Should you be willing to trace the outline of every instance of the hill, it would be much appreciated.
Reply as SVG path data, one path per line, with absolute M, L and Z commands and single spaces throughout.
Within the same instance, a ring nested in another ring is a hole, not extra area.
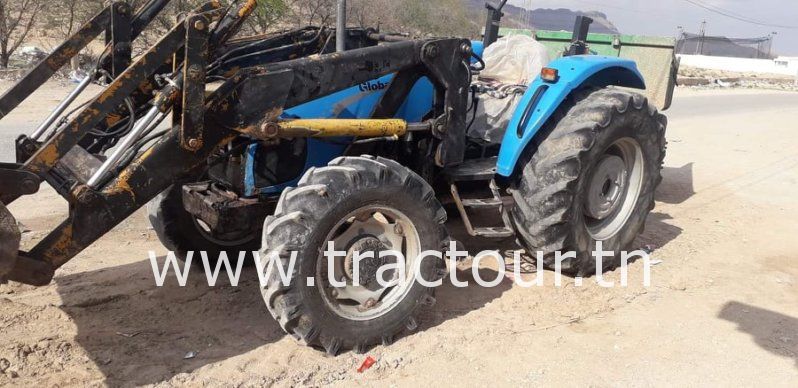
M 568 31 L 572 31 L 576 17 L 580 15 L 587 16 L 593 18 L 594 22 L 591 26 L 591 32 L 610 34 L 619 34 L 618 30 L 615 26 L 608 18 L 606 14 L 595 11 L 575 11 L 563 8 L 557 9 L 538 9 L 530 10 L 509 4 L 504 7 L 505 18 L 502 24 L 507 27 L 520 28 L 527 28 L 539 30 Z M 485 0 L 463 0 L 471 13 L 478 12 L 484 15 L 485 7 Z

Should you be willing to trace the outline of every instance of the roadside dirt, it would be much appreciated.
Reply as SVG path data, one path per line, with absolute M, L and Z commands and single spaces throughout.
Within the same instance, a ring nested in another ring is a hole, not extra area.
M 161 288 L 155 286 L 147 251 L 165 252 L 140 211 L 65 267 L 50 286 L 36 288 L 14 284 L 0 286 L 0 385 L 31 386 L 134 386 L 241 386 L 368 385 L 417 386 L 435 381 L 468 386 L 631 385 L 732 385 L 793 386 L 798 379 L 798 256 L 795 249 L 798 223 L 798 94 L 740 90 L 706 91 L 680 90 L 669 121 L 669 150 L 663 182 L 657 194 L 658 204 L 637 244 L 655 247 L 652 287 L 642 287 L 642 262 L 630 266 L 629 288 L 601 288 L 588 278 L 581 287 L 566 277 L 564 287 L 553 287 L 553 273 L 546 273 L 546 287 L 522 289 L 507 279 L 498 287 L 457 289 L 448 284 L 437 291 L 437 305 L 425 311 L 420 328 L 388 347 L 378 346 L 368 352 L 378 363 L 362 374 L 355 371 L 366 357 L 349 352 L 334 358 L 299 345 L 284 335 L 268 314 L 259 294 L 256 275 L 247 271 L 240 287 L 218 286 L 210 289 L 198 271 L 183 288 L 172 278 Z M 33 245 L 66 214 L 67 206 L 51 189 L 20 200 L 9 207 L 25 228 L 23 245 Z M 512 243 L 493 244 L 460 237 L 473 254 L 483 249 L 516 249 Z M 485 266 L 480 272 L 487 280 L 496 277 L 496 267 Z M 23 113 L 44 109 L 35 102 L 26 104 Z M 607 280 L 619 282 L 620 270 L 606 275 Z M 467 271 L 458 274 L 461 280 L 471 280 Z M 13 118 L 21 122 L 34 120 L 34 116 Z M 183 359 L 191 351 L 195 358 Z

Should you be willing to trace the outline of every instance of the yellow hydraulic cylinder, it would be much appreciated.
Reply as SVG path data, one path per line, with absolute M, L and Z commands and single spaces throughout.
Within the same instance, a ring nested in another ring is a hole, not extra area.
M 349 136 L 356 137 L 378 137 L 401 136 L 407 133 L 408 125 L 406 121 L 399 119 L 298 119 L 277 122 L 271 129 L 277 132 L 273 137 L 345 137 Z

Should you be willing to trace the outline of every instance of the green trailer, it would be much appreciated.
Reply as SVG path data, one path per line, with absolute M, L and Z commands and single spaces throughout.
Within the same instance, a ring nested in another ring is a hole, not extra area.
M 668 109 L 672 100 L 679 64 L 674 52 L 676 42 L 674 38 L 664 37 L 654 37 L 630 35 L 617 35 L 590 33 L 587 42 L 592 54 L 627 58 L 635 61 L 644 77 L 646 82 L 646 96 L 661 110 Z M 551 59 L 560 58 L 570 45 L 573 36 L 571 32 L 563 31 L 536 31 L 521 29 L 502 28 L 499 32 L 501 36 L 516 34 L 532 36 L 541 43 L 547 47 Z

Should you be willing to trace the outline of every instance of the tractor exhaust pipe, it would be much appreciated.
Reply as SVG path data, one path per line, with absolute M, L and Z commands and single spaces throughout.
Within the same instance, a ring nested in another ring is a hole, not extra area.
M 483 43 L 485 48 L 496 42 L 499 36 L 501 21 L 504 15 L 502 11 L 508 0 L 502 0 L 498 6 L 493 5 L 491 2 L 486 2 L 485 6 L 488 11 L 487 20 L 483 38 Z
M 20 244 L 21 234 L 15 219 L 8 210 L 3 203 L 0 202 L 0 284 L 4 283 L 4 277 L 14 269 L 18 258 Z

